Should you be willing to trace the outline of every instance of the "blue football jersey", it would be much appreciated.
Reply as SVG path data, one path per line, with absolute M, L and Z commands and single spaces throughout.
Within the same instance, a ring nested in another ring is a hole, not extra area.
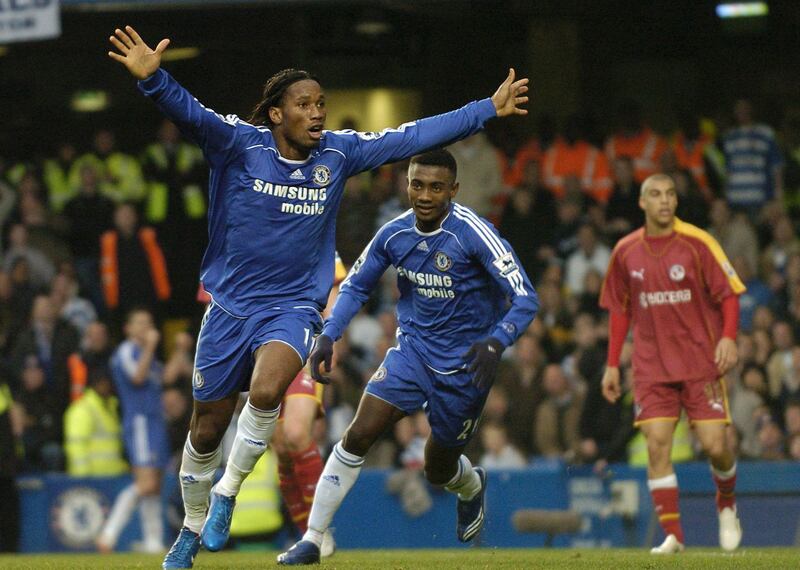
M 280 155 L 269 127 L 250 125 L 234 115 L 223 116 L 201 105 L 165 71 L 160 69 L 152 77 L 139 82 L 139 88 L 154 101 L 164 114 L 201 147 L 210 166 L 209 197 L 209 243 L 201 267 L 201 281 L 217 304 L 235 316 L 248 316 L 266 308 L 310 306 L 320 310 L 325 306 L 334 275 L 335 218 L 347 178 L 359 172 L 375 168 L 463 138 L 477 132 L 496 112 L 490 99 L 473 102 L 455 111 L 409 123 L 377 133 L 361 133 L 353 131 L 324 131 L 318 148 L 304 161 L 287 160 Z
M 161 396 L 163 367 L 161 363 L 153 358 L 148 376 L 145 382 L 139 385 L 133 384 L 132 379 L 136 371 L 141 353 L 141 348 L 132 341 L 128 340 L 121 343 L 112 356 L 111 361 L 111 372 L 114 383 L 122 408 L 124 423 L 128 423 L 136 415 L 144 415 L 162 417 L 163 413 Z
M 463 355 L 474 342 L 490 335 L 509 347 L 527 328 L 538 310 L 538 297 L 515 253 L 507 241 L 500 237 L 493 226 L 470 209 L 453 203 L 440 228 L 432 233 L 421 232 L 416 226 L 413 211 L 409 210 L 381 228 L 353 266 L 341 287 L 331 315 L 322 332 L 334 339 L 340 338 L 347 325 L 365 301 L 389 265 L 397 268 L 400 297 L 397 307 L 399 331 L 425 359 L 427 365 L 440 373 L 464 368 Z

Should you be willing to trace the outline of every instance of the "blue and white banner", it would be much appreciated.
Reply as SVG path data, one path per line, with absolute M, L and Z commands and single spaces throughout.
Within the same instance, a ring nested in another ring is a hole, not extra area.
M 59 0 L 0 0 L 0 44 L 54 38 L 61 35 L 60 9 Z

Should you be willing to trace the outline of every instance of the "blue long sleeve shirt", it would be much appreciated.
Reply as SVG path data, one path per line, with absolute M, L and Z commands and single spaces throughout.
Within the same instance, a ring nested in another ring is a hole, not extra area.
M 353 266 L 342 284 L 331 316 L 324 325 L 323 334 L 339 339 L 347 325 L 363 304 L 390 264 L 397 269 L 400 298 L 397 306 L 398 332 L 424 357 L 426 365 L 441 373 L 464 368 L 464 356 L 473 342 L 491 335 L 508 347 L 527 329 L 539 306 L 537 294 L 511 246 L 498 234 L 493 226 L 470 209 L 453 203 L 440 228 L 432 233 L 421 232 L 415 225 L 416 219 L 411 209 L 381 228 Z
M 154 101 L 161 111 L 201 148 L 210 167 L 209 196 L 209 243 L 201 265 L 201 280 L 217 304 L 235 316 L 247 316 L 268 308 L 310 307 L 320 310 L 325 306 L 334 278 L 335 219 L 347 177 L 466 137 L 478 131 L 496 112 L 490 98 L 470 103 L 458 110 L 409 123 L 376 134 L 351 131 L 324 131 L 319 146 L 302 162 L 281 157 L 269 128 L 250 124 L 233 115 L 221 115 L 203 106 L 162 68 L 152 76 L 138 83 L 140 90 Z

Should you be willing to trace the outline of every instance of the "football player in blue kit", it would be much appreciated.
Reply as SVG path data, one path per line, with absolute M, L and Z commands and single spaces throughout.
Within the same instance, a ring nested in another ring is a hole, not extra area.
M 469 209 L 451 201 L 458 193 L 457 164 L 447 150 L 435 150 L 413 157 L 408 170 L 408 197 L 413 208 L 381 227 L 342 283 L 337 301 L 309 358 L 313 378 L 326 384 L 319 365 L 330 368 L 334 345 L 390 265 L 397 269 L 400 298 L 397 305 L 398 340 L 368 383 L 353 421 L 329 457 L 316 490 L 306 532 L 302 540 L 277 558 L 280 565 L 318 564 L 321 541 L 337 509 L 357 479 L 366 454 L 386 428 L 423 407 L 432 429 L 425 450 L 425 476 L 429 482 L 457 495 L 457 536 L 463 543 L 472 540 L 483 527 L 486 477 L 481 467 L 474 468 L 462 451 L 476 428 L 502 352 L 526 330 L 538 310 L 538 298 L 514 251 L 490 224 Z
M 221 549 L 227 541 L 235 499 L 241 484 L 269 444 L 286 389 L 304 365 L 315 335 L 322 327 L 321 314 L 334 278 L 335 219 L 347 177 L 474 134 L 491 118 L 524 114 L 528 79 L 516 80 L 513 68 L 492 97 L 473 102 L 457 110 L 376 133 L 324 130 L 326 114 L 325 95 L 317 79 L 303 70 L 286 69 L 267 80 L 262 98 L 247 122 L 234 115 L 220 115 L 202 105 L 159 65 L 170 40 L 164 39 L 152 50 L 132 27 L 127 26 L 108 38 L 115 50 L 107 53 L 139 80 L 139 89 L 202 150 L 209 165 L 209 242 L 201 267 L 201 281 L 212 298 L 199 335 L 195 362 L 193 414 L 179 474 L 186 515 L 181 533 L 162 564 L 166 568 L 190 568 L 201 543 L 212 552 Z M 213 474 L 220 462 L 220 441 L 232 417 L 240 391 L 249 389 L 248 401 L 239 417 L 236 436 L 222 479 L 211 489 Z

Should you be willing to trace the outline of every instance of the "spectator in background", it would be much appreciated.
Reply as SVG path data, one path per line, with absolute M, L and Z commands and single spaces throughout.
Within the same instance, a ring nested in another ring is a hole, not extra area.
M 725 155 L 726 173 L 726 183 L 725 196 L 728 203 L 734 208 L 745 212 L 751 220 L 755 221 L 760 210 L 767 202 L 774 200 L 781 202 L 783 198 L 783 186 L 782 177 L 783 163 L 773 130 L 767 125 L 755 123 L 751 101 L 745 99 L 737 99 L 733 110 L 736 126 L 724 135 L 721 147 Z
M 508 189 L 503 185 L 500 165 L 493 147 L 484 132 L 480 132 L 447 147 L 458 163 L 458 180 L 460 187 L 458 198 L 459 204 L 471 208 L 479 215 L 487 218 L 492 216 L 495 207 L 493 201 L 498 196 L 507 193 Z
M 112 228 L 114 205 L 110 199 L 100 193 L 97 166 L 87 163 L 79 168 L 79 184 L 76 190 L 76 195 L 65 204 L 62 214 L 68 225 L 68 240 L 79 281 L 82 287 L 96 307 L 100 308 L 104 306 L 102 293 L 99 264 L 100 248 L 100 238 L 102 234 Z
M 72 325 L 82 335 L 89 324 L 97 320 L 97 313 L 93 305 L 87 300 L 78 296 L 79 285 L 69 273 L 62 272 L 56 275 L 51 284 L 50 299 L 59 317 Z
M 23 423 L 22 441 L 24 452 L 24 469 L 28 471 L 60 471 L 63 467 L 62 430 L 63 398 L 47 385 L 43 367 L 35 354 L 30 354 L 25 357 L 20 373 L 21 385 L 17 400 L 22 411 Z
M 138 215 L 134 206 L 127 203 L 117 205 L 114 214 L 114 229 L 104 233 L 101 238 L 101 271 L 105 304 L 118 318 L 138 306 L 159 307 L 158 302 L 165 302 L 170 298 L 171 290 L 165 259 L 154 228 L 138 226 Z
M 619 157 L 628 157 L 632 160 L 634 168 L 634 178 L 638 184 L 646 178 L 657 171 L 661 155 L 667 148 L 666 141 L 645 125 L 642 117 L 641 106 L 632 99 L 621 103 L 617 111 L 616 130 L 606 141 L 605 150 L 608 160 L 612 162 Z
M 108 365 L 112 353 L 107 326 L 99 321 L 94 321 L 86 326 L 81 339 L 79 350 L 69 356 L 68 361 L 70 392 L 70 400 L 75 401 L 81 397 L 88 383 L 89 378 L 103 372 Z
M 759 267 L 759 254 L 757 234 L 751 222 L 744 216 L 740 214 L 732 215 L 730 208 L 726 201 L 722 199 L 717 199 L 712 202 L 709 215 L 711 225 L 706 229 L 720 244 L 723 250 L 731 260 L 741 256 L 745 258 L 752 269 Z
M 710 203 L 721 187 L 721 180 L 725 174 L 721 170 L 721 153 L 716 147 L 711 137 L 702 131 L 698 117 L 691 113 L 683 112 L 679 114 L 679 129 L 674 138 L 672 147 L 678 166 L 690 173 L 699 191 L 706 203 Z
M 785 432 L 788 438 L 800 434 L 800 399 L 792 398 L 786 404 L 784 410 L 784 421 L 783 421 Z
M 606 205 L 605 218 L 608 222 L 604 228 L 609 241 L 613 244 L 621 237 L 640 225 L 643 221 L 642 212 L 638 205 L 639 189 L 634 177 L 634 169 L 633 160 L 625 155 L 612 160 L 613 183 L 612 192 Z
M 192 378 L 194 370 L 194 352 L 195 340 L 188 332 L 181 332 L 175 335 L 172 348 L 172 352 L 167 361 L 164 368 L 164 386 L 173 386 L 188 394 L 191 390 Z
M 201 260 L 208 240 L 206 225 L 206 200 L 203 189 L 207 184 L 207 167 L 199 147 L 182 141 L 177 126 L 165 118 L 159 126 L 157 141 L 147 146 L 142 157 L 142 166 L 147 186 L 144 219 L 158 230 L 163 245 L 174 293 L 170 301 L 170 316 L 190 317 L 195 310 L 194 295 L 196 290 Z
M 757 307 L 762 306 L 772 306 L 775 301 L 775 296 L 771 289 L 753 272 L 753 268 L 750 264 L 747 257 L 739 255 L 732 258 L 732 265 L 747 289 L 740 297 L 740 327 L 743 332 L 749 332 L 752 330 L 754 314 Z
M 508 432 L 504 424 L 494 422 L 483 423 L 483 425 L 480 430 L 480 437 L 484 453 L 480 459 L 479 464 L 486 469 L 497 469 L 520 468 L 525 467 L 527 462 L 523 454 L 509 441 Z
M 534 282 L 537 282 L 547 263 L 547 259 L 553 256 L 552 245 L 556 215 L 555 201 L 551 193 L 539 183 L 539 163 L 532 161 L 527 164 L 523 184 L 514 188 L 504 209 L 498 229 L 500 234 L 511 243 L 518 255 L 523 266 Z
M 566 285 L 570 295 L 580 295 L 584 289 L 584 280 L 586 275 L 590 270 L 594 270 L 604 275 L 609 262 L 611 250 L 599 241 L 594 227 L 589 223 L 581 225 L 577 233 L 578 248 L 566 259 Z
M 679 218 L 686 222 L 702 228 L 706 227 L 708 223 L 708 204 L 705 199 L 700 193 L 695 181 L 692 177 L 690 172 L 682 169 L 674 170 L 671 175 L 675 183 L 675 189 L 678 196 L 678 207 L 676 214 Z M 663 156 L 672 156 L 672 151 L 666 151 Z
M 43 165 L 43 179 L 47 192 L 47 202 L 51 211 L 57 214 L 61 213 L 67 203 L 74 198 L 78 191 L 77 187 L 70 185 L 69 174 L 77 155 L 74 144 L 68 141 L 63 141 L 58 143 L 55 157 L 44 160 Z
M 764 460 L 777 461 L 786 459 L 784 435 L 779 425 L 769 413 L 765 412 L 760 417 L 757 424 L 758 434 L 758 439 L 761 449 L 759 459 Z
M 28 229 L 24 224 L 14 224 L 11 228 L 9 234 L 9 246 L 5 256 L 3 267 L 6 272 L 13 273 L 12 268 L 17 260 L 22 257 L 27 263 L 27 268 L 31 285 L 35 288 L 42 289 L 48 287 L 55 274 L 55 267 L 51 260 L 40 250 L 30 245 Z
M 800 396 L 800 346 L 794 346 L 794 339 L 791 325 L 784 321 L 776 321 L 772 326 L 772 342 L 774 349 L 767 363 L 767 370 L 770 396 L 781 403 L 781 413 L 783 403 L 792 397 Z
M 62 221 L 47 210 L 42 193 L 40 183 L 33 174 L 26 174 L 18 188 L 19 198 L 17 213 L 20 221 L 27 229 L 27 244 L 44 254 L 55 267 L 62 262 L 69 259 L 69 248 L 62 236 L 64 230 Z
M 116 150 L 116 142 L 114 133 L 108 129 L 100 129 L 95 133 L 93 141 L 93 152 L 87 153 L 76 159 L 70 170 L 69 179 L 70 186 L 79 187 L 83 169 L 87 165 L 92 166 L 99 175 L 100 191 L 105 196 L 118 203 L 127 201 L 140 202 L 145 196 L 145 184 L 140 165 L 135 157 Z
M 78 349 L 79 334 L 69 323 L 59 318 L 50 298 L 40 294 L 34 299 L 29 326 L 19 334 L 12 349 L 11 357 L 12 371 L 21 375 L 30 355 L 36 356 L 38 364 L 44 372 L 44 384 L 48 393 L 52 393 L 55 399 L 59 428 L 61 423 L 60 418 L 69 401 L 69 375 L 67 362 L 70 355 Z
M 768 277 L 774 272 L 783 277 L 785 271 L 786 265 L 790 257 L 800 253 L 800 240 L 797 236 L 790 218 L 785 215 L 780 215 L 772 228 L 772 240 L 761 253 L 761 273 L 772 286 L 772 281 Z
M 28 261 L 23 257 L 16 258 L 8 273 L 4 272 L 0 275 L 0 281 L 3 285 L 0 289 L 0 299 L 2 299 L 3 317 L 2 326 L 4 333 L 3 354 L 7 354 L 13 346 L 22 330 L 27 327 L 34 299 L 42 291 L 33 285 L 30 279 L 30 273 Z
M 552 249 L 541 251 L 540 258 L 548 263 L 556 262 L 560 263 L 567 259 L 578 247 L 577 233 L 583 222 L 582 216 L 585 205 L 585 200 L 579 189 L 579 182 L 573 177 L 567 177 L 565 183 L 568 189 L 563 199 L 557 202 L 557 217 L 555 221 L 552 242 Z
M 609 165 L 604 154 L 586 140 L 586 121 L 584 117 L 575 114 L 567 118 L 562 133 L 544 153 L 541 162 L 543 183 L 557 199 L 562 199 L 566 191 L 565 179 L 569 176 L 575 177 L 579 182 L 581 191 L 596 202 L 606 204 L 612 189 Z
M 756 458 L 761 454 L 761 448 L 758 436 L 758 412 L 763 411 L 769 398 L 766 374 L 764 369 L 754 364 L 747 364 L 741 373 L 739 381 L 732 388 L 730 402 L 730 412 L 732 421 L 739 433 L 739 449 L 743 457 Z
M 69 405 L 64 416 L 64 444 L 67 474 L 74 477 L 115 477 L 128 473 L 128 465 L 123 457 L 122 432 L 118 400 L 113 394 L 114 390 L 110 374 L 107 369 L 98 368 L 93 370 L 89 378 L 87 388 L 81 398 Z
M 542 382 L 543 398 L 537 409 L 534 427 L 536 445 L 538 453 L 546 457 L 559 458 L 569 461 L 573 460 L 579 451 L 580 441 L 579 426 L 584 397 L 571 386 L 561 367 L 557 364 L 549 364 L 544 369 Z
M 525 334 L 518 339 L 511 357 L 500 361 L 494 386 L 503 388 L 505 394 L 513 395 L 507 402 L 507 410 L 501 419 L 509 429 L 511 440 L 525 455 L 531 455 L 534 449 L 533 432 L 528 428 L 534 424 L 536 408 L 541 396 L 541 373 L 546 363 L 546 357 L 537 339 L 533 335 Z

